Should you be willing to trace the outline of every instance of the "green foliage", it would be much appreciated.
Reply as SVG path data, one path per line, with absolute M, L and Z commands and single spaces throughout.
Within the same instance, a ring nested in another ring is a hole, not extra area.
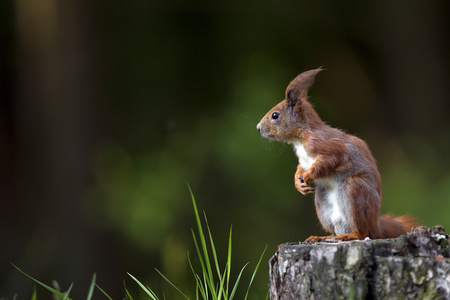
M 188 253 L 188 259 L 191 270 L 195 280 L 195 299 L 230 300 L 234 299 L 244 270 L 247 264 L 241 268 L 234 284 L 230 282 L 232 259 L 232 227 L 230 230 L 228 240 L 228 253 L 225 267 L 222 269 L 219 265 L 218 256 L 206 215 L 204 214 L 208 238 L 205 237 L 201 220 L 192 190 L 189 188 L 197 224 L 198 236 L 191 230 L 193 239 L 200 264 L 201 264 L 201 276 L 195 271 Z M 43 287 L 59 298 L 65 300 L 72 300 L 69 296 L 73 286 L 73 282 L 67 291 L 63 293 L 57 289 L 43 283 L 32 277 L 21 270 L 17 266 L 13 265 L 16 269 L 39 285 Z M 158 300 L 160 299 L 152 289 L 146 286 L 134 276 L 128 273 L 128 274 L 139 286 L 151 300 Z M 96 274 L 94 273 L 86 300 L 92 300 L 95 287 L 108 299 L 113 300 L 108 294 L 95 283 L 96 279 Z M 246 291 L 244 299 L 248 298 L 249 291 L 266 250 L 266 246 L 253 272 Z M 162 277 L 166 281 L 181 295 L 186 299 L 192 299 L 184 293 L 161 272 L 157 268 L 156 270 Z M 127 299 L 133 300 L 133 298 L 125 286 L 125 294 Z M 31 299 L 36 300 L 37 295 L 35 290 Z
M 112 300 L 112 298 L 100 287 L 96 284 L 95 285 L 97 288 L 98 289 L 104 294 L 102 295 L 106 295 L 104 296 L 110 300 Z
M 13 267 L 39 285 L 43 287 L 49 291 L 54 295 L 64 300 L 72 300 L 69 296 L 70 292 L 71 291 L 73 287 L 73 282 L 69 287 L 69 289 L 65 292 L 64 293 L 52 287 L 41 282 L 27 274 L 17 267 L 17 266 L 13 265 Z M 96 278 L 96 274 L 94 273 L 88 293 L 86 300 L 91 300 L 93 295 L 94 287 L 96 286 L 95 282 Z M 33 294 L 31 299 L 35 299 L 37 298 L 36 294 L 36 290 Z M 100 289 L 105 295 L 107 294 L 104 291 Z
M 195 292 L 195 299 L 232 300 L 235 296 L 244 270 L 247 264 L 241 268 L 234 284 L 230 283 L 231 268 L 232 262 L 231 258 L 232 248 L 232 227 L 230 230 L 228 241 L 228 253 L 225 267 L 222 269 L 219 265 L 218 256 L 206 215 L 204 215 L 208 237 L 208 240 L 204 235 L 203 227 L 192 190 L 190 190 L 193 205 L 197 224 L 198 238 L 192 229 L 192 235 L 200 264 L 201 264 L 201 276 L 196 272 L 188 255 L 189 264 L 196 283 Z M 155 292 L 148 288 L 132 275 L 128 274 L 142 289 L 151 300 L 159 300 Z M 254 270 L 248 285 L 244 299 L 247 299 L 249 291 L 266 250 L 266 246 Z M 157 271 L 162 277 L 186 299 L 192 299 L 184 293 L 171 281 L 158 270 Z

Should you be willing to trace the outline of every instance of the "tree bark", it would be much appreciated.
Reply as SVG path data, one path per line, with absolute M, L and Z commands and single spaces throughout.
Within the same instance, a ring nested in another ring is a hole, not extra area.
M 291 299 L 450 299 L 450 240 L 443 227 L 437 226 L 432 228 L 422 227 L 416 228 L 406 235 L 393 239 L 341 242 L 337 241 L 317 244 L 295 243 L 282 244 L 269 262 L 270 266 L 270 296 L 272 300 Z

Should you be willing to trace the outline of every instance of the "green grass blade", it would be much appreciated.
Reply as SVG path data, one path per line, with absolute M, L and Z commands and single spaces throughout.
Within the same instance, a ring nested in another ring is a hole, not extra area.
M 227 277 L 228 266 L 228 262 L 225 266 L 223 273 L 221 278 L 222 278 L 221 284 L 221 288 L 223 288 L 223 292 L 224 300 L 227 300 L 228 298 L 228 287 L 226 285 Z
M 36 283 L 40 285 L 62 299 L 72 300 L 68 297 L 68 296 L 53 288 L 35 279 L 29 275 L 24 272 L 16 266 L 13 264 L 11 265 L 24 275 L 26 276 L 32 280 Z
M 219 287 L 217 287 L 218 292 L 217 293 L 217 300 L 220 300 L 223 294 L 224 294 L 224 290 L 223 290 L 225 279 L 221 274 L 221 273 L 218 261 L 217 254 L 216 250 L 211 231 L 209 225 L 206 215 L 204 212 L 204 216 L 207 229 L 210 241 L 211 252 L 212 252 L 214 260 L 216 270 L 219 282 L 220 282 Z
M 199 298 L 199 291 L 198 282 L 196 282 L 196 300 L 200 299 Z
M 154 297 L 158 298 L 155 292 L 152 292 L 154 291 L 150 289 L 148 285 L 147 288 L 151 293 L 152 293 Z M 166 299 L 164 292 L 163 293 L 163 300 Z
M 216 250 L 215 246 L 211 232 L 208 221 L 206 215 L 205 211 L 204 213 L 204 217 L 207 229 L 209 236 L 211 248 L 214 260 L 217 273 L 220 281 L 221 278 L 220 269 L 219 267 Z
M 95 288 L 96 286 L 98 290 L 99 289 L 109 300 L 113 300 L 101 287 L 96 284 L 95 283 Z
M 207 299 L 208 298 L 207 291 L 207 285 L 205 285 L 203 284 L 201 279 L 200 276 L 196 275 L 196 280 L 198 285 L 200 289 L 200 292 L 203 298 L 203 299 Z
M 266 245 L 262 254 L 261 255 L 259 260 L 252 275 L 251 279 L 248 286 L 246 294 L 244 300 L 247 299 L 249 291 L 255 276 L 257 271 L 259 267 L 263 257 L 267 249 L 267 245 Z
M 174 284 L 166 277 L 157 269 L 155 269 L 160 275 L 161 276 L 174 288 L 183 296 L 187 299 L 189 300 L 191 299 L 187 296 Z
M 125 288 L 126 298 L 130 300 L 133 300 L 133 298 L 129 292 L 126 288 L 125 286 Z
M 193 230 L 191 229 L 194 242 L 199 260 L 200 262 L 203 275 L 203 282 L 201 279 L 200 282 L 201 286 L 204 288 L 203 299 L 208 299 L 208 294 L 209 296 L 208 290 L 208 286 L 212 286 L 210 285 L 214 282 L 209 280 L 209 276 L 207 277 L 206 278 L 205 273 L 209 272 L 207 270 L 206 263 L 205 263 L 199 246 Z
M 248 263 L 244 265 L 240 271 L 235 283 L 231 294 L 229 298 L 231 300 L 233 299 L 238 286 L 243 272 L 246 267 L 248 264 Z
M 37 292 L 35 288 L 34 287 L 33 293 L 31 297 L 31 300 L 37 300 Z
M 159 299 L 154 292 L 150 290 L 139 281 L 139 280 L 129 273 L 127 273 L 141 288 L 152 300 L 159 300 Z
M 224 285 L 226 278 L 225 276 L 222 276 L 220 280 L 218 292 L 218 300 L 220 300 L 223 294 L 224 300 L 227 300 L 227 296 L 225 291 L 224 289 Z
M 193 229 L 191 229 L 193 239 L 194 243 L 197 253 L 197 255 L 199 259 L 201 266 L 202 270 L 204 270 L 206 269 L 205 264 L 203 260 L 200 248 L 198 244 L 197 239 L 195 235 L 195 233 Z
M 201 222 L 196 204 L 194 196 L 190 187 L 191 186 L 188 186 L 190 191 L 196 219 L 199 235 L 201 246 L 202 246 L 204 262 L 206 262 L 202 266 L 203 268 L 206 272 L 208 280 L 207 281 L 208 284 L 212 295 L 214 300 L 217 300 L 216 292 L 214 284 L 214 279 L 210 261 L 205 238 L 203 231 Z M 199 254 L 199 258 L 201 258 L 200 252 Z
M 70 298 L 68 296 L 70 292 L 73 287 L 73 282 L 69 287 L 69 289 L 64 293 L 64 297 L 63 300 L 69 300 Z
M 88 293 L 87 300 L 91 300 L 92 298 L 93 292 L 95 287 L 96 275 L 94 272 L 92 280 Z
M 231 269 L 231 263 L 232 245 L 232 227 L 230 227 L 230 231 L 229 238 L 228 247 L 227 264 L 226 268 L 227 268 L 227 276 L 226 289 L 225 287 L 226 293 L 226 297 L 228 298 L 229 283 L 230 279 Z
M 205 272 L 203 272 L 203 277 L 205 289 L 205 292 L 206 298 L 204 299 L 208 300 L 209 298 L 208 288 L 207 277 L 205 276 Z
M 195 272 L 190 258 L 189 253 L 187 253 L 189 265 L 192 272 L 196 281 L 196 299 L 198 299 L 198 292 L 199 290 L 202 296 L 204 300 L 205 298 L 206 300 L 206 295 L 204 287 L 200 278 Z

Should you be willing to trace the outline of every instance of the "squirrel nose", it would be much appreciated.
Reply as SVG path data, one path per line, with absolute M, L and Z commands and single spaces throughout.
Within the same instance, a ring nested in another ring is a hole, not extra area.
M 258 131 L 259 133 L 261 129 L 260 127 L 260 124 L 258 123 L 256 127 Z

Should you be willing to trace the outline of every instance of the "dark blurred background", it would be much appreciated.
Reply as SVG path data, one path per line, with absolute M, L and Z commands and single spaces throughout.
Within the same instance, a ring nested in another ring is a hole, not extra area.
M 234 271 L 250 261 L 241 292 L 245 289 L 248 279 L 266 243 L 269 247 L 252 290 L 252 299 L 262 299 L 266 296 L 268 260 L 280 243 L 305 239 L 310 235 L 324 234 L 317 220 L 311 196 L 304 197 L 294 189 L 293 178 L 297 162 L 291 146 L 262 139 L 255 128 L 261 117 L 284 97 L 284 90 L 291 79 L 304 70 L 324 66 L 327 70 L 320 74 L 311 90 L 311 101 L 325 122 L 367 140 L 378 163 L 383 181 L 383 212 L 415 215 L 423 225 L 441 224 L 450 229 L 450 117 L 450 22 L 448 1 L 374 1 L 355 3 L 348 1 L 258 1 L 242 2 L 133 1 L 18 0 L 0 2 L 0 297 L 28 299 L 34 284 L 9 264 L 15 264 L 31 275 L 48 284 L 56 279 L 64 290 L 74 281 L 72 294 L 75 299 L 85 299 L 93 272 L 97 272 L 97 283 L 115 299 L 124 298 L 124 282 L 132 292 L 136 286 L 127 276 L 129 272 L 158 291 L 164 290 L 168 299 L 176 299 L 171 288 L 162 284 L 155 266 L 186 291 L 193 283 L 185 253 L 195 254 L 190 229 L 196 226 L 187 184 L 191 186 L 200 209 L 206 211 L 219 253 L 225 257 L 229 227 L 233 225 Z M 40 288 L 39 295 L 49 295 Z

